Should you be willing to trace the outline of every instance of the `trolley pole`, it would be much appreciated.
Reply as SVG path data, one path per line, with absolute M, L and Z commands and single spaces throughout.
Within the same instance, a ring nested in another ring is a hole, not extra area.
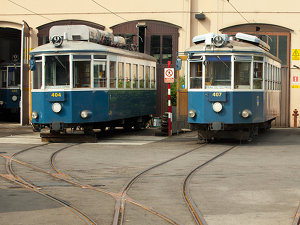
M 168 83 L 168 136 L 171 136 L 172 134 L 172 111 L 171 96 L 171 90 L 170 83 Z M 171 61 L 168 61 L 168 68 L 172 67 L 171 66 Z

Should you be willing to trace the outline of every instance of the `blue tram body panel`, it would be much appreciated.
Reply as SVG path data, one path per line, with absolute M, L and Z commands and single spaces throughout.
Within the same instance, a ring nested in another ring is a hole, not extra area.
M 10 89 L 4 88 L 6 89 L 0 89 L 0 101 L 3 101 L 3 105 L 1 106 L 0 107 L 1 109 L 10 110 L 15 109 L 19 109 L 20 95 L 20 89 L 16 88 L 17 89 Z M 14 96 L 15 96 L 16 96 L 16 100 L 14 102 L 12 98 Z
M 137 91 L 132 90 L 128 91 L 123 90 L 117 91 L 109 90 L 111 91 L 101 91 L 96 90 L 92 91 L 76 91 L 71 91 L 36 92 L 32 92 L 32 102 L 33 100 L 32 110 L 37 112 L 40 116 L 36 119 L 32 119 L 32 122 L 36 124 L 49 124 L 55 122 L 59 122 L 69 124 L 84 123 L 105 122 L 122 119 L 145 115 L 154 114 L 155 112 L 155 100 L 156 98 L 155 91 L 151 90 Z M 62 106 L 62 110 L 58 113 L 53 112 L 52 105 L 55 102 L 59 102 Z M 82 110 L 87 110 L 93 113 L 90 117 L 83 119 L 80 114 Z
M 189 117 L 188 122 L 195 124 L 209 124 L 213 122 L 221 122 L 225 124 L 242 124 L 261 123 L 267 121 L 276 117 L 279 113 L 279 92 L 254 92 L 250 91 L 242 92 L 208 92 L 203 91 L 199 92 L 188 92 L 188 110 L 195 110 L 196 115 L 193 119 Z M 214 112 L 212 105 L 215 102 L 220 102 L 223 106 L 222 110 L 218 113 Z M 250 110 L 252 114 L 249 118 L 244 118 L 240 115 L 244 109 Z M 219 99 L 217 95 L 221 95 Z M 214 95 L 212 99 L 212 94 Z

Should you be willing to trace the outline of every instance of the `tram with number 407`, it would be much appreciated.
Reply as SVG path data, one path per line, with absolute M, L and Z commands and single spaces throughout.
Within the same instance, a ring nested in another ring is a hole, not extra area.
M 188 57 L 188 121 L 194 129 L 198 130 L 198 136 L 200 140 L 210 141 L 210 140 L 226 138 L 236 138 L 242 140 L 251 140 L 253 136 L 257 135 L 259 130 L 265 130 L 271 128 L 271 122 L 276 119 L 280 112 L 281 76 L 281 61 L 276 57 L 269 53 L 270 47 L 264 42 L 255 36 L 242 33 L 237 33 L 234 38 L 224 34 L 211 34 L 200 35 L 193 38 L 194 45 L 184 52 Z
M 81 130 L 89 134 L 95 129 L 104 130 L 108 127 L 112 128 L 118 126 L 130 129 L 144 127 L 156 111 L 156 59 L 148 55 L 126 49 L 126 43 L 124 37 L 114 36 L 110 33 L 92 28 L 84 25 L 73 25 L 71 26 L 55 26 L 51 28 L 49 34 L 51 43 L 40 46 L 31 51 L 32 89 L 32 124 L 35 131 L 48 127 L 51 133 L 64 133 L 68 131 Z

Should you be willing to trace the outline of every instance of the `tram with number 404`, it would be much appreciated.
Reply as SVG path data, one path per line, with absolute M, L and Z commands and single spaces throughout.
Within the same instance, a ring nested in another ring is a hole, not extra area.
M 210 141 L 210 140 L 226 138 L 234 138 L 242 140 L 250 140 L 256 135 L 260 129 L 265 130 L 271 128 L 271 122 L 279 115 L 280 111 L 281 75 L 281 61 L 276 57 L 269 53 L 270 47 L 264 42 L 255 36 L 241 33 L 237 33 L 234 38 L 224 34 L 211 34 L 200 35 L 193 38 L 194 45 L 184 52 L 188 57 L 188 121 L 194 129 L 198 130 L 198 136 L 200 140 Z
M 112 128 L 118 126 L 130 129 L 144 127 L 156 111 L 156 59 L 145 54 L 124 49 L 126 45 L 125 38 L 114 36 L 110 33 L 92 28 L 84 25 L 73 25 L 71 26 L 55 26 L 50 29 L 49 35 L 52 42 L 38 47 L 31 51 L 32 89 L 32 124 L 35 131 L 48 127 L 51 133 L 65 133 L 69 131 L 82 130 L 86 133 L 90 133 L 95 129 L 104 130 L 108 127 Z

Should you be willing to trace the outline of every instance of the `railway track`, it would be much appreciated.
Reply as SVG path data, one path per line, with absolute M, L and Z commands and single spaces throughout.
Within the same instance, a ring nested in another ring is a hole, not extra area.
M 1 157 L 5 157 L 6 159 L 6 167 L 7 175 L 0 174 L 0 176 L 20 186 L 24 187 L 24 188 L 35 192 L 45 197 L 46 198 L 56 202 L 57 203 L 68 209 L 72 212 L 82 220 L 83 220 L 85 224 L 90 225 L 96 225 L 96 221 L 95 223 L 86 213 L 79 209 L 73 206 L 69 203 L 68 202 L 57 197 L 53 195 L 48 194 L 44 192 L 37 186 L 27 181 L 23 178 L 21 176 L 17 175 L 13 169 L 12 162 L 15 161 L 14 159 L 17 155 L 41 146 L 47 145 L 48 144 L 43 144 L 41 145 L 40 145 L 24 149 L 20 151 L 15 153 L 10 157 L 6 157 L 2 155 L 0 155 Z M 28 166 L 31 168 L 36 170 L 40 172 L 45 172 L 45 171 L 39 168 L 32 166 Z M 28 164 L 22 164 L 25 165 L 30 165 Z M 49 174 L 48 172 L 45 173 Z

